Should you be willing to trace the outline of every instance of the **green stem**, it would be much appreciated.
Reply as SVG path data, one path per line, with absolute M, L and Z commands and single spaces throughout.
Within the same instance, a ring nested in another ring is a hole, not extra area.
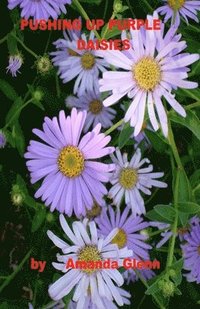
M 13 32 L 12 35 L 19 43 L 20 43 L 22 47 L 34 57 L 37 59 L 38 57 L 36 53 L 35 53 L 24 44 Z
M 149 288 L 149 286 L 147 282 L 145 280 L 141 275 L 139 271 L 136 269 L 134 270 L 136 274 L 139 278 L 140 280 L 147 289 Z M 155 300 L 159 306 L 160 308 L 161 309 L 166 309 L 161 303 L 160 301 L 155 294 L 152 294 L 152 296 Z
M 131 12 L 133 18 L 137 18 L 136 17 L 134 13 L 131 5 L 129 0 L 126 0 L 128 6 Z
M 56 73 L 55 77 L 56 83 L 56 87 L 57 97 L 60 98 L 61 94 L 59 83 L 58 75 Z
M 102 39 L 104 39 L 108 31 L 108 25 L 109 25 L 107 22 L 105 29 L 102 34 Z M 115 14 L 114 11 L 110 19 L 114 19 L 115 18 Z
M 80 13 L 84 18 L 85 20 L 89 20 L 90 22 L 90 19 L 86 12 L 78 0 L 73 0 L 73 3 L 77 8 Z M 93 30 L 95 34 L 98 39 L 102 39 L 101 38 L 97 31 L 95 30 Z
M 30 256 L 32 250 L 30 250 L 26 255 L 24 258 L 13 273 L 7 277 L 7 278 L 4 282 L 0 287 L 0 294 L 6 286 L 9 285 L 10 282 L 14 279 L 17 274 L 22 268 L 23 266 Z
M 174 138 L 172 130 L 170 120 L 169 122 L 169 126 L 168 124 L 169 130 L 168 138 L 169 144 L 171 147 L 175 160 L 177 164 L 177 166 L 179 169 L 183 169 L 183 166 L 178 152 Z
M 7 40 L 8 34 L 6 35 L 1 39 L 0 40 L 0 44 L 1 44 Z
M 150 238 L 163 232 L 167 230 L 169 228 L 165 228 L 151 233 L 149 233 L 148 237 L 149 235 L 149 239 Z
M 108 7 L 108 1 L 110 0 L 105 0 L 105 4 L 103 16 L 103 20 L 105 20 Z
M 148 9 L 148 11 L 153 12 L 154 11 L 152 7 L 150 5 L 147 0 L 146 0 L 141 1 L 145 4 Z
M 198 102 L 195 102 L 185 107 L 186 110 L 192 109 L 198 107 L 200 107 L 200 101 L 196 101 Z
M 178 202 L 179 182 L 179 178 L 180 176 L 178 172 L 177 171 L 176 182 L 175 180 L 174 199 L 174 205 L 176 212 L 175 218 L 174 221 L 172 228 L 172 236 L 169 243 L 169 249 L 167 259 L 166 268 L 170 267 L 172 265 L 173 261 L 174 251 L 175 247 L 175 243 L 177 235 L 178 217 Z M 170 120 L 169 122 L 169 134 L 168 139 L 177 165 L 177 169 L 180 170 L 184 169 L 175 143 L 173 132 L 172 130 Z
M 3 130 L 7 129 L 9 126 L 13 121 L 18 113 L 21 113 L 22 109 L 25 107 L 34 100 L 32 97 L 31 99 L 26 102 L 26 103 L 19 107 L 21 108 L 17 109 L 10 119 L 8 123 L 4 126 Z
M 124 120 L 125 119 L 122 119 L 119 121 L 106 131 L 105 132 L 105 133 L 103 134 L 108 135 L 121 125 L 123 124 Z

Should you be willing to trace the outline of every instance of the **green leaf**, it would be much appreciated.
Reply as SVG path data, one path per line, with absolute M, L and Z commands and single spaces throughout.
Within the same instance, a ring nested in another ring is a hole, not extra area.
M 110 30 L 111 29 L 108 29 L 106 34 L 104 38 L 104 39 L 108 39 L 107 40 L 119 35 L 121 32 L 118 28 L 119 27 L 114 27 Z M 105 30 L 107 26 L 107 23 L 102 29 L 101 33 L 101 37 L 102 37 Z
M 22 192 L 25 192 L 23 193 L 28 194 L 28 192 L 25 181 L 24 180 L 21 175 L 17 174 L 16 181 L 16 182 L 20 188 Z
M 169 267 L 171 268 L 169 269 L 174 271 L 174 275 L 170 277 L 175 284 L 177 286 L 181 284 L 182 280 L 182 274 L 183 262 L 183 258 L 180 259 L 171 265 L 173 266 Z
M 191 214 L 195 214 L 200 213 L 200 205 L 197 204 L 192 202 L 180 202 L 182 203 L 178 203 L 178 207 L 179 211 L 184 213 Z
M 8 126 L 12 126 L 13 122 L 18 119 L 19 116 L 21 111 L 21 108 L 23 104 L 22 98 L 20 97 L 18 97 L 14 102 L 8 112 L 6 118 L 6 123 L 8 123 L 9 121 L 10 125 Z
M 200 99 L 200 89 L 191 89 L 193 90 L 185 89 L 179 89 L 178 92 L 178 94 L 182 95 L 184 97 L 192 98 L 197 101 L 199 101 Z
M 166 142 L 158 133 L 154 132 L 151 131 L 146 129 L 145 132 L 146 135 L 150 141 L 150 142 L 153 147 L 157 152 L 161 153 L 165 152 L 165 151 L 167 148 L 167 144 Z
M 174 208 L 168 205 L 156 205 L 154 208 L 154 209 L 156 212 L 157 213 L 162 217 L 163 217 L 163 219 L 170 221 L 168 222 L 173 222 L 176 214 L 176 212 Z
M 182 125 L 188 128 L 198 139 L 200 142 L 200 121 L 199 119 L 193 111 L 187 110 L 187 115 L 185 118 L 180 116 L 177 114 L 173 112 L 174 113 L 169 113 L 170 117 L 170 119 L 174 122 Z
M 146 217 L 150 220 L 153 221 L 163 222 L 165 223 L 172 224 L 173 222 L 174 221 L 168 218 L 162 216 L 164 215 L 161 215 L 153 209 L 153 210 L 148 211 L 145 216 Z M 169 207 L 171 206 L 166 206 Z
M 129 123 L 126 123 L 123 128 L 121 132 L 120 133 L 118 142 L 119 144 L 118 143 L 119 148 L 122 148 L 129 140 L 134 130 L 132 127 L 130 127 Z
M 46 208 L 43 206 L 42 208 L 39 204 L 34 217 L 33 218 L 31 232 L 33 233 L 37 231 L 40 227 L 44 221 L 46 217 Z
M 183 202 L 187 202 L 192 201 L 192 192 L 191 187 L 187 176 L 184 169 L 178 169 L 176 172 L 176 180 L 178 188 L 178 194 L 177 199 L 178 203 Z M 179 212 L 179 218 L 182 225 L 183 226 L 185 226 L 188 220 L 189 215 L 187 213 Z
M 15 145 L 20 155 L 23 156 L 25 149 L 25 140 L 23 132 L 20 125 L 18 121 L 17 121 L 13 124 L 12 131 L 12 135 L 15 140 Z
M 2 91 L 7 98 L 13 101 L 17 99 L 16 98 L 18 97 L 18 95 L 13 87 L 6 81 L 2 79 L 0 79 L 0 91 Z
M 8 50 L 10 55 L 14 55 L 18 53 L 17 45 L 17 41 L 13 35 L 12 34 L 8 34 L 7 41 Z

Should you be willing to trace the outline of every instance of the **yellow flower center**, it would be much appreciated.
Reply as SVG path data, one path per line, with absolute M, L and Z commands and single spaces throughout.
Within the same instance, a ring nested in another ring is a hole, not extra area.
M 94 114 L 96 115 L 100 113 L 102 111 L 103 107 L 103 105 L 101 101 L 99 100 L 94 100 L 90 102 L 89 105 L 89 111 Z
M 186 0 L 168 0 L 168 3 L 170 7 L 174 10 L 178 10 L 184 5 L 185 1 Z
M 83 68 L 86 70 L 92 69 L 95 64 L 95 58 L 92 54 L 87 52 L 88 53 L 83 54 L 81 58 L 81 63 Z
M 97 247 L 94 245 L 87 245 L 79 251 L 78 256 L 78 260 L 83 262 L 94 262 L 101 261 L 102 259 L 100 252 L 99 252 Z M 95 267 L 94 269 L 87 268 L 89 269 L 82 269 L 82 271 L 87 273 L 90 274 L 96 271 Z
M 70 48 L 67 49 L 70 56 L 79 56 L 79 54 Z
M 92 219 L 100 215 L 102 209 L 94 200 L 94 202 L 93 206 L 91 210 L 87 210 L 86 215 L 87 218 Z
M 127 236 L 123 229 L 119 229 L 118 233 L 116 235 L 112 240 L 113 245 L 114 244 L 117 244 L 120 249 L 124 247 L 125 247 L 125 246 L 127 242 Z
M 149 57 L 144 57 L 135 64 L 132 71 L 133 73 L 133 77 L 136 82 L 140 88 L 147 91 L 149 90 L 153 90 L 160 81 L 161 79 L 161 72 L 160 67 L 156 61 L 153 58 Z
M 119 178 L 119 182 L 123 188 L 128 189 L 132 189 L 136 184 L 138 179 L 138 175 L 136 170 L 132 168 L 123 168 L 121 172 Z
M 199 255 L 200 255 L 200 245 L 197 250 Z
M 80 175 L 84 169 L 84 157 L 82 153 L 77 147 L 73 146 L 65 146 L 61 151 L 58 158 L 58 166 L 60 171 L 66 176 L 70 178 L 76 177 Z

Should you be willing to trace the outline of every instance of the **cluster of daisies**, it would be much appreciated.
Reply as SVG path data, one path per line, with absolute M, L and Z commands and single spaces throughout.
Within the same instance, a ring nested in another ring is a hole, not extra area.
M 60 111 L 58 117 L 45 117 L 42 129 L 34 129 L 33 133 L 41 140 L 31 140 L 25 155 L 32 185 L 41 182 L 34 196 L 41 199 L 51 212 L 57 210 L 60 214 L 60 224 L 69 241 L 63 240 L 48 230 L 48 238 L 63 252 L 57 255 L 57 262 L 53 263 L 53 267 L 64 274 L 49 287 L 49 295 L 55 301 L 54 308 L 64 308 L 63 297 L 72 292 L 71 309 L 97 309 L 116 308 L 130 303 L 130 294 L 122 288 L 123 284 L 138 281 L 138 275 L 134 270 L 120 271 L 116 269 L 66 269 L 67 259 L 90 261 L 118 260 L 120 266 L 124 258 L 131 257 L 137 260 L 149 260 L 151 247 L 146 230 L 153 226 L 164 231 L 160 234 L 163 238 L 156 246 L 161 247 L 172 235 L 170 225 L 157 222 L 146 223 L 141 216 L 146 213 L 144 195 L 150 195 L 152 187 L 166 188 L 167 184 L 162 179 L 164 172 L 154 172 L 149 159 L 143 158 L 140 148 L 134 148 L 131 158 L 119 149 L 109 145 L 111 138 L 104 129 L 111 127 L 117 113 L 111 106 L 127 95 L 130 103 L 124 117 L 124 122 L 129 122 L 134 129 L 133 138 L 140 136 L 144 123 L 144 119 L 149 118 L 151 129 L 156 131 L 161 128 L 164 136 L 168 137 L 168 127 L 167 110 L 163 103 L 164 99 L 181 116 L 186 117 L 185 110 L 176 99 L 174 93 L 177 88 L 193 89 L 198 84 L 187 80 L 190 65 L 199 59 L 199 55 L 184 52 L 187 46 L 177 31 L 181 16 L 187 21 L 187 16 L 198 22 L 197 13 L 200 8 L 200 1 L 175 1 L 169 0 L 151 16 L 147 16 L 150 25 L 158 13 L 165 15 L 165 21 L 172 19 L 172 26 L 166 32 L 164 22 L 158 31 L 142 29 L 121 34 L 124 39 L 128 35 L 131 39 L 131 48 L 126 51 L 111 51 L 77 50 L 77 39 L 96 40 L 93 32 L 87 36 L 79 31 L 63 32 L 65 37 L 54 42 L 56 51 L 50 53 L 54 67 L 58 67 L 58 74 L 64 84 L 74 80 L 73 94 L 67 97 L 65 103 L 71 112 Z M 178 231 L 184 258 L 184 268 L 189 271 L 186 275 L 188 280 L 200 283 L 200 221 L 198 217 L 193 217 L 185 231 Z M 20 5 L 22 17 L 38 19 L 57 18 L 61 12 L 66 13 L 65 4 L 71 4 L 71 0 L 40 0 L 36 1 L 16 0 L 8 0 L 9 10 Z M 19 57 L 11 57 L 7 69 L 14 77 L 21 67 L 22 61 Z M 140 274 L 146 281 L 156 275 L 150 270 L 141 270 Z M 69 226 L 67 218 L 75 215 L 77 219 Z

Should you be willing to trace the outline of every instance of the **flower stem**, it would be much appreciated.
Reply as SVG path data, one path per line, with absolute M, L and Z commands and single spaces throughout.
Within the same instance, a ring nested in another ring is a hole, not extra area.
M 105 28 L 105 29 L 102 34 L 102 38 L 106 38 L 105 37 L 108 31 L 108 22 Z M 111 18 L 109 19 L 114 19 L 115 18 L 115 14 L 113 11 Z
M 56 87 L 57 97 L 60 98 L 61 94 L 59 83 L 58 75 L 56 73 L 55 77 L 56 83 Z
M 105 133 L 103 134 L 108 135 L 121 125 L 123 124 L 124 120 L 125 119 L 122 119 L 119 121 L 111 127 L 106 131 L 105 132 Z
M 136 269 L 134 270 L 136 274 L 139 278 L 140 280 L 147 289 L 149 288 L 149 286 L 147 282 L 145 280 L 141 275 L 139 271 Z M 152 294 L 152 296 L 155 300 L 159 306 L 160 308 L 161 309 L 166 309 L 161 303 L 160 301 L 155 294 Z
M 0 38 L 0 44 L 4 43 L 7 39 L 8 35 L 9 34 L 5 35 L 1 40 Z
M 38 57 L 36 53 L 35 53 L 22 42 L 13 32 L 12 35 L 19 43 L 20 43 L 22 47 L 34 57 L 37 59 Z
M 32 98 L 29 100 L 21 106 L 19 107 L 21 108 L 17 109 L 10 119 L 8 123 L 4 126 L 3 130 L 7 129 L 9 126 L 13 121 L 18 113 L 21 113 L 22 109 L 25 107 L 35 99 Z
M 24 258 L 12 274 L 8 276 L 4 282 L 0 287 L 0 294 L 6 286 L 10 283 L 21 269 L 30 256 L 32 250 L 30 250 L 26 255 Z
M 142 1 L 148 9 L 148 11 L 153 12 L 154 11 L 150 4 L 149 4 L 147 0 L 144 0 Z
M 131 5 L 129 0 L 126 0 L 128 6 L 131 12 L 133 18 L 137 18 L 136 17 L 134 13 Z
M 85 20 L 89 20 L 90 22 L 90 19 L 86 12 L 80 3 L 79 0 L 73 0 L 73 4 L 77 7 L 78 10 L 84 18 Z M 101 38 L 97 31 L 95 30 L 93 30 L 95 34 L 98 39 L 102 39 Z
M 167 259 L 166 268 L 170 267 L 172 265 L 173 261 L 174 251 L 175 247 L 175 243 L 177 235 L 178 217 L 178 200 L 179 184 L 179 180 L 180 174 L 177 172 L 175 183 L 174 196 L 174 205 L 176 212 L 174 222 L 172 226 L 172 236 L 169 243 L 169 247 Z M 172 130 L 170 120 L 169 122 L 169 135 L 168 137 L 169 143 L 171 147 L 173 155 L 177 165 L 177 170 L 179 171 L 184 169 L 175 143 L 173 132 Z

